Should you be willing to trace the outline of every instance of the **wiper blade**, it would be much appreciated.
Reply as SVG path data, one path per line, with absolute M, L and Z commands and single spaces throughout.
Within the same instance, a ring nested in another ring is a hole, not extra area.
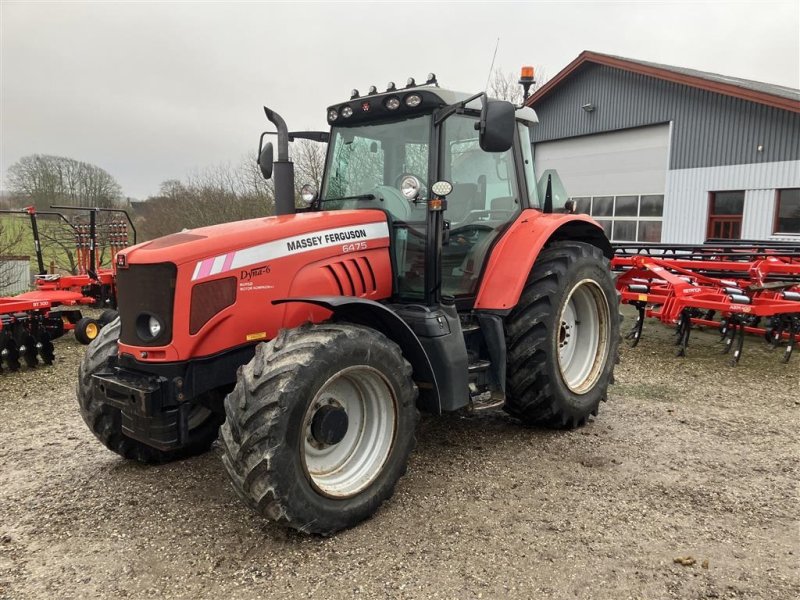
M 339 201 L 350 200 L 375 200 L 376 196 L 373 194 L 362 194 L 358 195 L 348 196 L 336 198 L 326 198 L 319 201 L 321 202 Z

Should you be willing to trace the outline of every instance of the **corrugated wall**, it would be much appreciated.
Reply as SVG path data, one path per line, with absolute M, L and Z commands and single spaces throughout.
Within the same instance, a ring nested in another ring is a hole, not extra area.
M 800 160 L 762 164 L 750 164 L 674 170 L 667 171 L 662 241 L 669 243 L 700 243 L 705 240 L 708 220 L 709 191 L 746 190 L 742 226 L 742 239 L 768 239 L 772 237 L 776 189 L 800 187 Z
M 533 143 L 537 142 L 673 121 L 669 169 L 680 169 L 751 163 L 770 163 L 800 160 L 800 114 L 601 65 L 588 64 L 534 106 L 541 122 L 531 129 Z M 588 113 L 580 108 L 588 102 L 596 109 Z M 757 148 L 763 145 L 761 153 Z
M 11 296 L 28 291 L 30 288 L 31 275 L 30 270 L 30 262 L 26 259 L 21 260 L 13 259 L 0 259 L 0 296 Z
M 537 143 L 534 147 L 534 162 L 537 180 L 546 169 L 556 169 L 570 196 L 578 196 L 660 194 L 664 192 L 669 133 L 669 125 L 656 125 L 585 137 Z

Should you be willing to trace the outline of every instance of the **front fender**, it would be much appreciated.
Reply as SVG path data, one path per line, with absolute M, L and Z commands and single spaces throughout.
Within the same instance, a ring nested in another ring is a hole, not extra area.
M 431 363 L 420 341 L 412 329 L 394 311 L 382 304 L 375 301 L 362 298 L 343 296 L 312 296 L 274 300 L 272 304 L 295 303 L 309 303 L 332 311 L 334 320 L 341 321 L 368 326 L 381 332 L 400 346 L 402 353 L 412 366 L 414 379 L 420 390 L 419 407 L 435 414 L 441 414 L 441 403 L 438 385 Z
M 590 216 L 579 214 L 545 214 L 536 210 L 528 209 L 523 211 L 495 245 L 487 262 L 474 305 L 474 309 L 508 312 L 516 306 L 533 265 L 542 249 L 552 241 L 574 240 L 589 243 L 600 248 L 609 259 L 613 256 L 613 250 L 602 228 Z

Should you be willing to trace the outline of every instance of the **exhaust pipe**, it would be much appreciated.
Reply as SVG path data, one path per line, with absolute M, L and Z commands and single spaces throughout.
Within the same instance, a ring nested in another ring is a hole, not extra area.
M 269 121 L 273 123 L 277 129 L 277 159 L 273 163 L 275 198 L 275 215 L 295 214 L 294 167 L 289 157 L 289 134 L 287 126 L 283 118 L 277 113 L 264 106 L 265 114 Z

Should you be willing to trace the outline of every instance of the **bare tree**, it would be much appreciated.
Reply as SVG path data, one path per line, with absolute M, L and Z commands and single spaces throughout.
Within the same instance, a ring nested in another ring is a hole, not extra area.
M 516 105 L 522 104 L 523 91 L 522 87 L 519 83 L 519 78 L 514 72 L 498 69 L 494 71 L 490 81 L 488 92 L 490 97 L 509 101 Z M 535 82 L 530 89 L 530 93 L 534 92 L 547 82 L 547 77 L 543 68 L 537 67 L 535 70 Z
M 179 231 L 221 223 L 266 216 L 274 214 L 274 182 L 264 180 L 254 156 L 246 156 L 237 164 L 221 164 L 190 174 L 185 181 L 169 180 L 162 183 L 158 194 L 132 206 L 143 239 L 150 239 Z M 300 187 L 306 182 L 321 187 L 327 145 L 307 140 L 299 140 L 292 145 L 292 156 L 295 167 L 295 186 L 298 196 Z
M 227 222 L 262 217 L 274 213 L 274 196 L 272 183 L 264 180 L 253 157 L 247 156 L 238 165 L 223 164 L 192 173 L 185 181 L 169 180 L 162 183 L 159 193 L 132 207 L 143 239 L 150 239 L 179 231 L 185 228 L 194 228 Z
M 24 157 L 9 167 L 7 178 L 11 193 L 22 198 L 28 204 L 32 204 L 43 210 L 52 204 L 84 205 L 108 208 L 117 205 L 122 199 L 122 190 L 114 178 L 106 171 L 98 166 L 65 157 L 35 154 Z
M 41 218 L 38 223 L 43 258 L 45 265 L 54 265 L 57 272 L 67 272 L 74 275 L 78 273 L 79 269 L 75 236 L 73 231 L 65 223 Z
M 292 148 L 292 159 L 295 165 L 295 174 L 296 188 L 299 190 L 302 185 L 307 184 L 313 185 L 319 190 L 321 186 L 325 163 L 327 146 L 326 144 L 305 139 L 301 139 L 293 143 Z

